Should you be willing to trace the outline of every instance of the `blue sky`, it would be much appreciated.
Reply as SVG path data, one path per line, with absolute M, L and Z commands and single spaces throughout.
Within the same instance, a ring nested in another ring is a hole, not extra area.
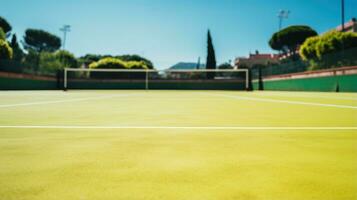
M 269 53 L 273 52 L 269 47 L 267 43 L 272 33 L 278 29 L 278 23 L 277 12 L 281 9 L 287 9 L 291 11 L 290 18 L 284 21 L 283 26 L 299 24 L 307 24 L 319 32 L 324 32 L 340 24 L 340 0 L 9 0 L 1 2 L 0 15 L 6 18 L 13 25 L 13 31 L 22 39 L 25 28 L 37 28 L 46 30 L 62 37 L 62 33 L 58 29 L 64 24 L 72 25 L 72 30 L 69 34 L 66 46 L 68 50 L 79 56 L 89 53 L 104 54 L 140 54 L 152 60 L 157 68 L 165 68 L 181 61 L 196 61 L 199 55 L 204 62 L 206 55 L 206 40 L 207 28 L 211 30 L 218 61 L 220 63 L 232 60 L 238 56 L 245 56 L 256 50 Z M 346 20 L 357 16 L 357 0 L 346 0 Z

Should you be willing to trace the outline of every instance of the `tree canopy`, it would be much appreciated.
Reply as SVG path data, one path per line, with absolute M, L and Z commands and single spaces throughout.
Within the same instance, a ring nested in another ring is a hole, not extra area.
M 0 26 L 3 30 L 5 33 L 6 34 L 8 34 L 12 29 L 11 25 L 7 22 L 7 20 L 0 16 Z
M 304 43 L 307 38 L 312 37 L 317 35 L 317 32 L 308 26 L 298 25 L 294 26 L 291 26 L 273 34 L 269 42 L 270 47 L 275 50 L 282 51 L 285 53 L 289 53 L 289 52 L 294 54 L 300 45 Z
M 310 62 L 312 69 L 315 69 L 333 67 L 339 65 L 349 65 L 353 63 L 357 65 L 356 51 L 357 53 L 357 34 L 352 32 L 344 33 L 346 32 L 331 31 L 320 36 L 312 37 L 306 40 L 300 49 L 300 54 L 303 60 Z
M 28 29 L 25 31 L 24 42 L 24 47 L 27 49 L 31 49 L 37 52 L 47 51 L 48 52 L 53 52 L 57 50 L 61 47 L 61 39 L 57 36 L 45 31 L 36 29 Z
M 75 56 L 71 53 L 67 51 L 63 50 L 58 50 L 60 51 L 56 51 L 55 54 L 56 58 L 60 61 L 63 67 L 69 67 L 74 68 L 78 67 L 78 62 Z
M 152 62 L 149 60 L 145 58 L 138 55 L 134 55 L 136 54 L 132 55 L 125 55 L 115 56 L 115 57 L 120 59 L 124 61 L 133 61 L 144 62 L 146 66 L 150 69 L 153 69 L 154 68 Z
M 13 53 L 12 49 L 6 41 L 2 40 L 0 40 L 0 59 L 11 59 L 13 54 Z
M 213 44 L 211 35 L 210 30 L 208 30 L 207 37 L 207 56 L 206 65 L 206 69 L 216 69 L 216 61 L 215 52 Z M 207 73 L 207 78 L 209 79 L 213 79 L 214 77 L 214 73 Z
M 89 67 L 92 68 L 111 69 L 149 69 L 143 61 L 124 61 L 120 59 L 116 58 L 108 57 L 109 58 L 104 58 L 96 62 L 91 63 Z
M 132 61 L 141 62 L 145 64 L 148 69 L 152 69 L 154 68 L 153 63 L 149 60 L 141 56 L 137 55 L 119 55 L 115 56 L 109 55 L 103 55 L 87 54 L 87 55 L 80 57 L 81 62 L 87 65 L 89 65 L 94 62 L 98 62 L 100 60 L 104 58 L 114 58 L 122 60 L 120 61 L 125 61 L 127 62 Z
M 53 53 L 51 52 L 43 52 L 39 53 L 40 62 L 39 67 L 40 71 L 44 73 L 51 74 L 56 73 L 58 69 L 59 70 L 70 67 L 70 68 L 74 68 L 78 67 L 78 63 L 75 57 L 72 53 L 62 50 L 60 50 Z
M 218 66 L 218 69 L 233 69 L 234 68 L 230 63 L 226 62 L 227 63 L 223 63 Z
M 0 26 L 0 40 L 6 40 L 6 35 L 2 28 Z
M 13 34 L 12 37 L 10 45 L 13 50 L 13 59 L 18 61 L 22 60 L 22 59 L 24 55 L 24 53 L 20 47 L 17 40 L 16 34 Z

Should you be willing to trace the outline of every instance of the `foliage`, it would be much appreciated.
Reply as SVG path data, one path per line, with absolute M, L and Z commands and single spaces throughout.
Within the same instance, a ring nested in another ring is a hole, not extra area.
M 89 65 L 94 62 L 98 62 L 100 60 L 104 58 L 114 58 L 119 59 L 123 61 L 129 62 L 130 61 L 136 61 L 141 62 L 146 65 L 147 68 L 149 69 L 153 69 L 154 67 L 151 61 L 145 58 L 138 55 L 123 55 L 115 56 L 107 55 L 103 55 L 87 54 L 87 55 L 80 57 L 80 62 L 86 65 Z
M 89 65 L 90 68 L 95 69 L 149 69 L 143 61 L 129 61 L 127 62 L 117 58 L 107 57 L 109 58 L 104 58 L 98 61 L 99 62 L 94 62 Z M 90 77 L 97 78 L 141 78 L 141 79 L 145 77 L 145 72 L 129 73 L 131 72 L 125 73 L 126 72 L 115 73 L 107 72 L 109 73 L 103 72 L 93 72 Z
M 145 58 L 138 55 L 122 55 L 120 56 L 115 56 L 115 57 L 120 59 L 124 61 L 136 61 L 144 63 L 147 67 L 148 69 L 152 69 L 154 68 L 152 62 L 149 60 Z
M 54 53 L 48 52 L 41 52 L 40 55 L 40 62 L 39 69 L 41 73 L 48 73 L 53 74 L 57 72 L 59 70 L 61 70 L 65 68 L 74 68 L 78 67 L 78 63 L 74 55 L 67 51 L 61 50 Z
M 353 65 L 357 64 L 357 57 L 356 59 L 357 51 L 357 34 L 349 32 L 347 33 L 335 31 L 331 31 L 320 36 L 313 37 L 306 40 L 304 44 L 301 46 L 300 53 L 302 59 L 309 62 L 311 66 L 310 69 L 321 69 L 341 66 L 348 65 Z
M 83 64 L 87 66 L 94 62 L 96 62 L 103 58 L 108 57 L 112 57 L 109 55 L 105 56 L 93 54 L 86 54 L 86 55 L 79 58 L 79 61 Z
M 12 29 L 11 25 L 7 22 L 7 20 L 0 16 L 0 28 L 2 28 L 6 35 L 7 34 L 12 30 Z
M 78 62 L 75 56 L 71 53 L 67 51 L 63 50 L 60 50 L 55 53 L 56 59 L 57 59 L 61 62 L 62 66 L 62 68 L 77 68 L 78 66 Z
M 31 49 L 30 48 L 25 56 L 24 60 L 23 62 L 26 67 L 27 68 L 33 71 L 36 71 L 38 68 L 39 67 L 38 64 L 40 60 L 40 57 L 38 53 Z
M 62 63 L 60 61 L 56 55 L 55 53 L 47 52 L 42 52 L 39 54 L 40 62 L 39 67 L 39 71 L 42 73 L 49 74 L 54 73 L 58 70 L 62 69 L 63 67 Z
M 61 45 L 61 39 L 57 36 L 45 31 L 36 29 L 27 29 L 25 32 L 24 41 L 24 45 L 25 49 L 31 49 L 37 52 L 47 51 L 48 52 L 53 52 L 59 49 Z
M 54 74 L 59 70 L 61 70 L 65 68 L 77 68 L 78 66 L 78 62 L 74 55 L 69 52 L 60 50 L 53 53 L 44 51 L 45 52 L 38 53 L 33 50 L 29 50 L 22 62 L 24 66 L 27 70 L 25 71 L 29 71 L 32 73 L 37 72 L 35 73 L 42 74 L 52 75 Z
M 116 58 L 112 58 L 108 57 L 109 58 L 104 58 L 98 61 L 99 62 L 94 62 L 89 65 L 89 68 L 108 69 L 127 69 L 126 64 L 125 62 L 121 60 Z
M 149 69 L 143 61 L 131 61 L 127 62 L 117 58 L 107 57 L 109 58 L 104 58 L 98 61 L 99 62 L 94 62 L 89 65 L 90 68 L 107 69 Z
M 0 40 L 6 40 L 6 35 L 2 28 L 0 26 Z
M 9 44 L 4 40 L 0 40 L 0 59 L 11 59 L 13 55 L 13 51 Z
M 13 51 L 13 58 L 14 60 L 21 61 L 24 56 L 24 53 L 20 47 L 17 41 L 17 39 L 16 34 L 13 34 L 10 45 L 12 47 Z
M 208 30 L 207 37 L 207 56 L 206 65 L 206 69 L 216 69 L 216 61 L 215 52 L 213 44 L 211 35 L 210 30 Z M 214 73 L 207 73 L 207 78 L 209 79 L 213 79 L 214 77 Z
M 233 69 L 233 66 L 231 64 L 227 63 L 222 63 L 224 64 L 220 64 L 218 67 L 218 69 Z
M 126 64 L 127 68 L 132 69 L 150 69 L 146 64 L 144 61 L 130 61 L 126 62 Z
M 307 38 L 312 37 L 317 35 L 317 32 L 308 26 L 298 25 L 296 26 L 291 26 L 281 30 L 281 31 L 274 33 L 269 42 L 270 47 L 275 50 L 282 51 L 286 53 L 290 53 L 295 54 L 296 51 L 299 46 L 304 43 L 304 42 Z

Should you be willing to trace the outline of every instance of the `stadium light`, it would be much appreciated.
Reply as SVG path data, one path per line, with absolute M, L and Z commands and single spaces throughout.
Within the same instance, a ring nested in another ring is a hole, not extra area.
M 288 18 L 290 13 L 290 11 L 288 10 L 280 10 L 278 14 L 279 22 L 279 32 L 282 28 L 282 24 L 283 20 Z
M 342 27 L 341 31 L 344 32 L 345 30 L 345 1 L 343 0 L 341 0 L 341 15 L 342 23 Z
M 63 33 L 63 36 L 62 49 L 65 50 L 65 44 L 66 40 L 67 32 L 70 32 L 71 30 L 71 26 L 69 25 L 64 25 L 61 29 L 60 27 L 60 31 L 64 32 Z

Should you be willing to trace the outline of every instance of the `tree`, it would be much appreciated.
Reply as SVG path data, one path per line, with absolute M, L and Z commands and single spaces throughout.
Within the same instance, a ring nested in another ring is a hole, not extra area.
M 233 69 L 234 68 L 230 63 L 226 62 L 227 63 L 220 64 L 218 67 L 218 69 Z
M 19 61 L 21 61 L 24 55 L 24 53 L 20 47 L 17 41 L 17 39 L 16 34 L 13 34 L 10 45 L 12 47 L 13 51 L 13 59 Z
M 91 68 L 98 69 L 149 69 L 143 61 L 129 61 L 127 62 L 117 58 L 109 57 L 108 58 L 104 58 L 96 62 L 91 63 L 89 67 Z M 122 72 L 118 73 L 104 72 L 93 72 L 89 75 L 94 78 L 102 78 L 104 79 L 108 78 L 123 79 L 138 78 L 142 79 L 145 78 L 145 72 Z
M 67 51 L 61 50 L 59 50 L 54 53 L 50 52 L 45 52 L 45 51 L 40 53 L 40 61 L 39 70 L 41 73 L 50 74 L 55 74 L 58 70 L 62 70 L 65 68 L 74 68 L 78 67 L 78 63 L 77 60 L 73 54 Z
M 116 58 L 127 62 L 132 61 L 143 62 L 146 66 L 147 68 L 152 69 L 154 68 L 153 63 L 149 60 L 145 58 L 138 55 L 120 55 L 116 56 L 108 55 L 102 55 L 88 54 L 86 55 L 79 58 L 79 59 L 81 63 L 86 65 L 87 66 L 94 62 L 98 62 L 100 60 L 104 58 Z
M 61 45 L 61 39 L 58 37 L 48 32 L 42 30 L 32 29 L 27 29 L 25 32 L 24 40 L 23 44 L 25 49 L 29 51 L 29 52 L 32 51 L 31 56 L 33 56 L 32 52 L 33 53 L 37 53 L 36 60 L 34 68 L 38 68 L 40 65 L 41 60 L 40 57 L 40 53 L 44 51 L 47 52 L 53 52 L 59 49 Z
M 356 65 L 357 63 L 357 34 L 349 32 L 348 33 L 336 31 L 332 31 L 319 36 L 313 37 L 306 40 L 300 49 L 300 54 L 303 60 L 308 61 L 311 65 L 310 69 L 319 69 L 335 67 L 339 66 Z
M 56 59 L 58 59 L 62 65 L 62 68 L 74 68 L 78 67 L 78 62 L 76 58 L 73 54 L 69 52 L 64 50 L 59 50 L 61 51 L 57 51 L 55 54 Z
M 103 56 L 94 54 L 86 54 L 86 55 L 79 58 L 80 63 L 86 65 L 84 66 L 89 66 L 91 63 L 96 62 L 103 58 Z M 106 56 L 109 57 L 111 56 Z
M 211 35 L 210 30 L 208 30 L 207 37 L 207 56 L 206 65 L 206 69 L 216 69 L 216 61 L 215 52 L 213 44 Z M 208 79 L 213 79 L 215 75 L 214 72 L 210 72 L 206 74 Z
M 136 61 L 145 63 L 145 64 L 149 69 L 153 69 L 154 68 L 153 63 L 149 60 L 145 58 L 138 55 L 122 55 L 120 56 L 115 56 L 115 57 L 120 59 L 124 61 Z
M 282 51 L 285 53 L 289 53 L 296 54 L 296 51 L 300 45 L 304 43 L 307 38 L 312 37 L 317 35 L 317 32 L 308 26 L 298 25 L 296 26 L 291 26 L 273 34 L 269 42 L 270 47 L 275 50 Z
M 39 55 L 40 62 L 40 65 L 38 65 L 38 69 L 34 69 L 38 72 L 39 72 L 43 74 L 53 74 L 57 72 L 59 70 L 64 68 L 64 66 L 56 55 L 56 53 L 48 52 L 45 51 L 38 54 L 37 52 L 37 55 Z
M 116 58 L 109 57 L 101 59 L 97 62 L 95 62 L 91 63 L 89 67 L 91 68 L 108 69 L 149 69 L 143 61 L 124 61 L 120 59 Z
M 6 35 L 7 36 L 9 36 L 10 32 L 12 29 L 11 25 L 7 22 L 7 20 L 0 16 L 0 28 L 2 28 Z
M 38 70 L 39 66 L 38 64 L 40 63 L 40 54 L 31 49 L 29 49 L 27 53 L 26 53 L 23 62 L 24 60 L 24 64 L 26 67 L 27 68 L 33 71 L 34 71 Z
M 150 69 L 146 64 L 144 61 L 130 61 L 126 62 L 126 64 L 127 68 L 132 69 Z
M 11 47 L 9 45 L 5 40 L 0 40 L 0 59 L 11 59 L 12 57 L 13 52 Z
M 6 35 L 2 28 L 0 26 L 0 40 L 6 40 Z
M 31 49 L 37 52 L 47 51 L 48 52 L 53 52 L 57 50 L 61 47 L 61 39 L 57 36 L 50 33 L 42 30 L 32 29 L 27 29 L 25 32 L 24 41 L 24 45 L 25 49 Z

